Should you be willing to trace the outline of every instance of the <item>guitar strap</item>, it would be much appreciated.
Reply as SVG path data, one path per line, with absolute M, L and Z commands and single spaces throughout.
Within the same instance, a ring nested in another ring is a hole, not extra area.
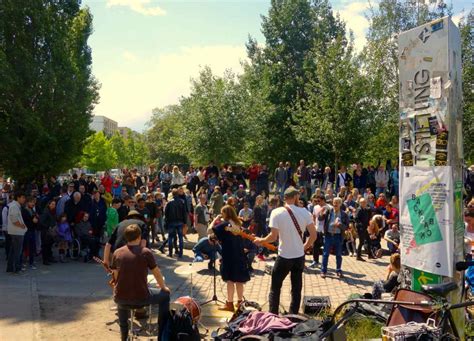
M 289 214 L 294 224 L 296 230 L 302 241 L 303 242 L 304 242 L 303 237 L 303 233 L 295 216 L 291 209 L 288 205 L 285 205 L 285 207 Z

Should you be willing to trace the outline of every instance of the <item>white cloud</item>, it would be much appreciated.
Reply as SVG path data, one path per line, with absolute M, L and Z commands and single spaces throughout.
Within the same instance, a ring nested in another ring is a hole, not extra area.
M 364 46 L 366 42 L 366 32 L 369 27 L 369 23 L 365 16 L 365 12 L 366 13 L 370 6 L 369 1 L 361 1 L 357 2 L 351 2 L 344 4 L 342 8 L 337 11 L 340 15 L 341 19 L 346 22 L 346 27 L 352 30 L 354 34 L 354 46 L 357 51 L 361 51 Z
M 116 6 L 129 7 L 133 11 L 148 16 L 162 16 L 166 14 L 165 10 L 158 6 L 150 6 L 151 0 L 107 0 L 107 6 L 108 8 Z
M 137 56 L 131 52 L 127 50 L 125 50 L 122 55 L 125 60 L 130 62 L 134 62 L 138 60 Z
M 182 47 L 177 52 L 164 54 L 153 57 L 130 54 L 128 58 L 132 56 L 134 63 L 125 63 L 121 69 L 113 69 L 107 72 L 95 74 L 102 85 L 100 92 L 100 102 L 93 112 L 98 115 L 104 115 L 117 121 L 120 126 L 128 126 L 140 131 L 144 128 L 144 124 L 150 119 L 153 108 L 177 103 L 180 97 L 188 95 L 190 91 L 190 78 L 198 76 L 199 70 L 208 64 L 216 75 L 222 75 L 226 69 L 231 69 L 236 73 L 242 73 L 242 68 L 240 62 L 246 58 L 245 46 L 221 45 L 215 46 L 200 46 Z M 125 58 L 130 52 L 126 51 L 118 58 Z

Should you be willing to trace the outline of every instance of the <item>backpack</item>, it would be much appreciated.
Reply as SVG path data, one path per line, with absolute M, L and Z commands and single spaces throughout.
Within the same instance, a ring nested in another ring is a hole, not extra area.
M 170 341 L 200 341 L 201 339 L 197 325 L 193 323 L 191 315 L 186 308 L 180 310 L 172 311 L 168 322 L 167 329 L 168 336 Z

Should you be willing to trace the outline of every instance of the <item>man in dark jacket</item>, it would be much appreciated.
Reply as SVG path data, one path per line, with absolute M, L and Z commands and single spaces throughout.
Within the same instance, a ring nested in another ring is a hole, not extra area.
M 82 207 L 81 202 L 82 197 L 80 192 L 75 192 L 72 197 L 72 200 L 68 200 L 65 205 L 64 211 L 67 216 L 67 220 L 72 230 L 72 228 L 75 224 L 78 217 L 79 212 L 83 211 Z
M 90 220 L 93 231 L 95 237 L 100 238 L 103 234 L 106 220 L 106 216 L 107 206 L 104 199 L 101 196 L 99 191 L 95 190 L 93 194 L 93 199 L 91 203 L 91 207 L 89 212 L 90 216 Z
M 371 216 L 371 209 L 367 206 L 367 202 L 363 197 L 359 202 L 360 207 L 358 209 L 356 213 L 356 226 L 359 239 L 359 244 L 357 250 L 357 260 L 362 261 L 366 261 L 362 257 L 362 249 L 363 245 L 367 242 L 369 237 L 367 230 Z M 369 258 L 374 258 L 369 251 Z
M 165 217 L 166 223 L 168 230 L 168 239 L 169 257 L 172 257 L 174 240 L 178 234 L 179 246 L 178 257 L 181 258 L 183 254 L 183 230 L 186 225 L 186 209 L 185 204 L 179 196 L 178 189 L 173 189 L 172 192 L 173 199 L 166 205 L 165 212 Z

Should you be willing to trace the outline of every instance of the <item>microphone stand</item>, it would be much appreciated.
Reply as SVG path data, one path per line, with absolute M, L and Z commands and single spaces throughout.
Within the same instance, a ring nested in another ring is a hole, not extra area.
M 213 295 L 211 299 L 200 304 L 203 306 L 207 305 L 212 302 L 224 304 L 226 303 L 219 299 L 218 300 L 217 293 L 216 287 L 217 289 L 216 278 L 217 274 L 216 273 L 216 268 L 217 250 L 217 241 L 215 241 L 214 246 L 214 259 L 212 260 L 213 268 Z

